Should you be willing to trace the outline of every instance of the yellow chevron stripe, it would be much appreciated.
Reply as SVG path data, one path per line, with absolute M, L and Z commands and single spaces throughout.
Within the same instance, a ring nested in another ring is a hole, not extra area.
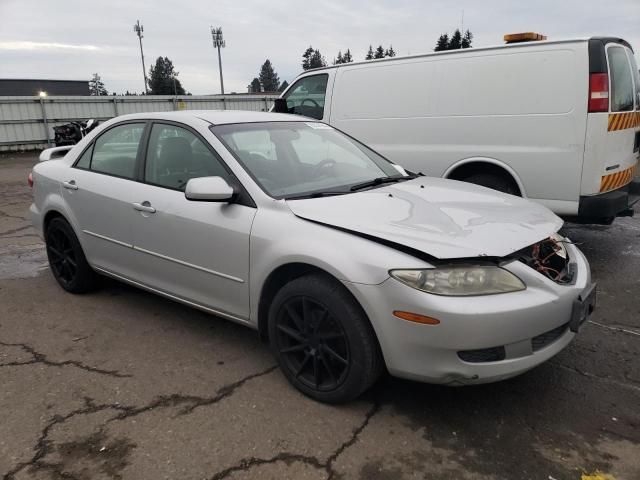
M 640 126 L 640 112 L 626 112 L 624 113 L 615 113 L 609 114 L 608 119 L 608 131 L 614 131 L 627 129 L 632 128 L 636 128 Z
M 636 164 L 624 170 L 611 174 L 602 176 L 601 178 L 600 193 L 606 192 L 620 188 L 628 184 L 634 178 L 635 174 L 638 164 Z

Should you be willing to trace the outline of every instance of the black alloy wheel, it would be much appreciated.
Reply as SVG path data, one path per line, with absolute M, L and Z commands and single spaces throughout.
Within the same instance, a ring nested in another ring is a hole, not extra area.
M 350 355 L 348 342 L 343 328 L 332 316 L 326 307 L 311 297 L 300 296 L 287 299 L 278 313 L 276 342 L 280 353 L 287 368 L 305 385 L 319 391 L 334 391 L 346 378 L 350 365 Z
M 46 251 L 52 273 L 62 288 L 73 293 L 84 293 L 94 289 L 97 283 L 97 275 L 89 265 L 79 242 L 72 228 L 66 220 L 61 217 L 56 217 L 49 222 L 45 230 Z
M 324 273 L 312 273 L 296 278 L 283 286 L 275 296 L 269 309 L 268 324 L 269 341 L 283 373 L 292 385 L 306 395 L 316 400 L 328 403 L 344 403 L 357 397 L 373 384 L 383 370 L 383 362 L 379 345 L 371 324 L 364 311 L 352 295 L 339 281 Z

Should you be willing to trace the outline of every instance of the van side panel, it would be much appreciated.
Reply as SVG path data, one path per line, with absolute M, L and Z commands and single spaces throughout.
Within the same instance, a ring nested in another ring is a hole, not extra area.
M 336 70 L 330 123 L 369 144 L 392 160 L 412 170 L 440 176 L 452 165 L 471 157 L 486 157 L 509 165 L 517 172 L 526 188 L 525 195 L 533 199 L 557 200 L 568 211 L 559 213 L 573 214 L 577 212 L 586 124 L 588 81 L 588 57 L 586 40 L 571 43 L 555 44 L 474 52 L 470 49 L 460 53 L 344 67 Z

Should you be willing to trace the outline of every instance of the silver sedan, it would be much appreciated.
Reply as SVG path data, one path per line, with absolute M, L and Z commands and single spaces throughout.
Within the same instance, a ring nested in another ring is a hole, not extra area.
M 475 384 L 508 378 L 532 368 L 566 348 L 596 303 L 588 263 L 578 248 L 557 233 L 563 222 L 546 208 L 529 201 L 473 185 L 410 173 L 352 138 L 326 124 L 296 116 L 267 113 L 194 111 L 125 115 L 104 123 L 59 159 L 61 149 L 45 150 L 29 178 L 35 198 L 31 210 L 34 225 L 44 238 L 52 273 L 63 289 L 76 294 L 93 290 L 103 274 L 253 328 L 270 344 L 286 378 L 298 389 L 317 400 L 336 403 L 351 400 L 370 387 L 384 370 L 396 376 L 449 385 Z

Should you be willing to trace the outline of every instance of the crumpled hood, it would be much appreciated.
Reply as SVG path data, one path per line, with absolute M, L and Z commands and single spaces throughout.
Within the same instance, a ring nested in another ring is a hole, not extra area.
M 421 177 L 416 179 L 356 193 L 329 197 L 286 201 L 289 208 L 298 217 L 393 242 L 421 251 L 439 259 L 447 259 L 484 256 L 503 257 L 546 238 L 560 229 L 562 220 L 545 207 L 530 201 L 467 183 L 430 177 Z

